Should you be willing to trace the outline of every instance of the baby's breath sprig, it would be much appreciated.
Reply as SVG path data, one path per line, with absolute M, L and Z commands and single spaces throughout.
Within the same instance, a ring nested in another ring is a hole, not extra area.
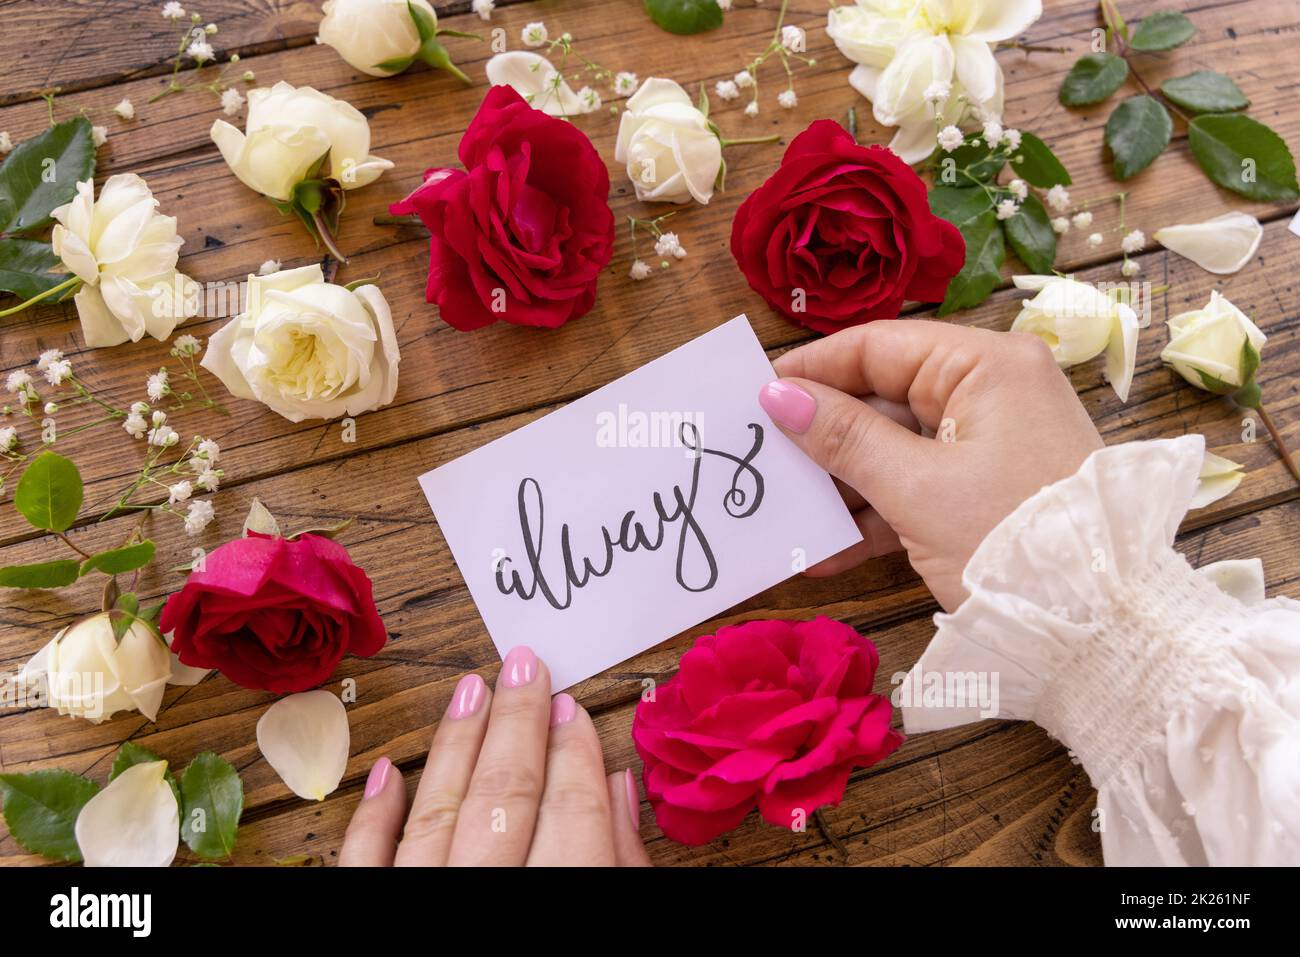
M 169 95 L 195 89 L 205 89 L 219 98 L 225 114 L 234 115 L 243 105 L 244 99 L 235 86 L 236 80 L 231 79 L 229 72 L 237 67 L 241 60 L 239 54 L 232 54 L 226 63 L 218 67 L 215 77 L 187 85 L 180 82 L 180 72 L 186 63 L 190 62 L 200 71 L 217 64 L 217 55 L 209 39 L 220 31 L 215 23 L 202 24 L 202 16 L 196 12 L 188 14 L 180 3 L 172 1 L 162 7 L 162 17 L 179 25 L 178 44 L 171 75 L 167 85 L 147 101 L 153 103 Z M 238 79 L 247 84 L 255 82 L 255 76 L 252 71 L 245 70 Z
M 764 64 L 774 57 L 780 64 L 786 77 L 786 87 L 778 96 L 778 103 L 783 108 L 792 109 L 799 103 L 794 87 L 794 73 L 792 62 L 802 63 L 810 67 L 816 65 L 816 58 L 805 56 L 806 33 L 802 28 L 784 23 L 790 0 L 783 0 L 778 13 L 777 21 L 768 45 L 731 78 L 718 81 L 714 92 L 725 101 L 740 98 L 742 90 L 749 91 L 750 100 L 744 109 L 745 115 L 752 117 L 759 113 L 759 73 Z
M 687 253 L 676 233 L 663 230 L 660 224 L 675 214 L 676 210 L 649 220 L 628 216 L 630 242 L 632 251 L 633 259 L 629 274 L 630 278 L 639 281 L 650 277 L 653 272 L 652 267 L 639 257 L 637 233 L 638 228 L 651 234 L 655 238 L 654 253 L 660 260 L 660 269 L 669 269 L 673 259 L 685 259 Z

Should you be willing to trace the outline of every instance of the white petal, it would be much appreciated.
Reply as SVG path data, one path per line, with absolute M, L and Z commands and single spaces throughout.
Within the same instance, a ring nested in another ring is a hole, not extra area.
M 935 147 L 935 125 L 931 121 L 898 127 L 888 147 L 893 151 L 905 162 L 909 164 L 920 163 L 930 156 Z
M 1198 573 L 1209 579 L 1221 590 L 1247 605 L 1256 604 L 1264 601 L 1266 597 L 1265 583 L 1262 560 L 1258 558 L 1225 560 L 1200 567 Z M 1192 507 L 1199 507 L 1194 503 Z
M 1106 350 L 1106 376 L 1121 401 L 1127 402 L 1134 374 L 1139 328 L 1137 315 L 1127 304 L 1119 303 L 1113 331 Z
M 210 674 L 212 670 L 182 664 L 176 654 L 172 653 L 170 657 L 170 676 L 167 683 L 171 685 L 184 686 L 192 686 L 197 684 Z M 174 634 L 170 634 L 165 637 L 170 648 L 173 641 Z
M 1153 238 L 1168 249 L 1190 260 L 1208 272 L 1221 275 L 1236 273 L 1253 258 L 1260 244 L 1264 230 L 1255 217 L 1241 212 L 1232 212 L 1198 224 L 1185 224 L 1166 227 L 1156 232 Z
M 967 32 L 968 36 L 990 43 L 1013 39 L 1034 23 L 1042 14 L 1042 0 L 981 0 L 978 4 L 981 8 L 977 13 Z
M 488 61 L 485 69 L 490 84 L 510 86 L 534 107 L 554 116 L 570 116 L 582 113 L 582 104 L 562 77 L 557 85 L 553 84 L 557 72 L 549 60 L 538 54 L 527 51 L 511 51 L 494 55 Z
M 1244 466 L 1210 452 L 1206 450 L 1199 478 L 1198 487 L 1192 499 L 1190 508 L 1202 508 L 1227 496 L 1238 486 L 1244 477 Z
M 881 68 L 865 65 L 859 65 L 852 70 L 849 77 L 849 84 L 868 100 L 874 101 L 879 80 L 882 72 Z
M 256 729 L 258 745 L 264 757 L 289 788 L 301 798 L 320 801 L 337 789 L 346 768 L 350 747 L 350 734 L 346 709 L 337 696 L 323 689 L 288 696 L 274 703 L 259 720 Z
M 998 95 L 1000 68 L 988 43 L 981 40 L 955 36 L 951 40 L 956 59 L 956 76 L 972 99 L 979 104 L 990 103 Z
M 174 793 L 166 780 L 167 761 L 156 761 L 132 766 L 112 781 L 83 807 L 75 823 L 75 836 L 86 866 L 166 867 L 174 860 L 179 842 L 179 810 Z
M 1013 284 L 1019 289 L 1033 291 L 1038 291 L 1044 288 L 1050 282 L 1061 277 L 1050 275 L 1015 275 L 1013 278 Z

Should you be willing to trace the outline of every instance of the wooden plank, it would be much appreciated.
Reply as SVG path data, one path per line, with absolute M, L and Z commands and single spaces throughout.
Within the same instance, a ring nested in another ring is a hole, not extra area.
M 0 0 L 0 19 L 4 21 L 7 59 L 4 74 L 0 79 L 0 104 L 38 99 L 41 92 L 56 88 L 69 91 L 101 87 L 144 75 L 170 74 L 178 43 L 179 27 L 161 17 L 162 2 L 139 0 Z M 217 23 L 220 32 L 211 41 L 223 61 L 232 53 L 249 55 L 313 44 L 322 16 L 319 0 L 206 0 L 185 5 L 188 11 L 202 13 L 204 23 Z M 468 11 L 470 0 L 431 0 L 441 16 Z M 500 7 L 520 0 L 496 0 Z
M 397 79 L 360 81 L 329 50 L 316 47 L 257 57 L 264 82 L 281 75 L 346 95 L 374 114 L 375 150 L 398 161 L 400 173 L 358 192 L 351 201 L 342 240 L 359 253 L 341 278 L 378 275 L 398 318 L 404 353 L 402 384 L 393 407 L 361 418 L 355 447 L 341 444 L 336 426 L 317 423 L 291 425 L 255 403 L 231 402 L 233 415 L 192 417 L 185 428 L 212 434 L 230 448 L 234 481 L 252 480 L 287 467 L 335 458 L 574 397 L 626 372 L 743 310 L 750 314 L 765 345 L 776 348 L 803 340 L 808 334 L 771 313 L 730 265 L 726 241 L 735 204 L 772 169 L 778 147 L 745 147 L 733 152 L 729 190 L 707 207 L 683 211 L 677 223 L 692 254 L 668 276 L 637 285 L 624 276 L 632 255 L 624 232 L 592 314 L 551 333 L 503 325 L 466 335 L 448 328 L 422 300 L 425 241 L 417 230 L 374 228 L 369 219 L 417 181 L 417 169 L 453 160 L 455 142 L 481 96 L 481 88 L 463 90 L 448 76 L 417 72 Z M 316 254 L 306 234 L 237 182 L 216 156 L 205 133 L 216 112 L 205 95 L 189 94 L 164 99 L 134 126 L 110 137 L 105 169 L 141 168 L 151 179 L 166 211 L 180 214 L 189 249 L 182 267 L 203 281 L 236 281 L 271 255 L 297 266 Z M 166 345 L 151 340 L 101 353 L 84 351 L 73 310 L 68 305 L 39 308 L 8 319 L 0 350 L 0 371 L 19 367 L 44 348 L 59 347 L 75 358 L 92 386 L 125 403 L 139 397 L 145 376 L 167 360 Z M 1063 60 L 1004 51 L 1013 105 L 1065 154 L 1077 171 L 1076 197 L 1100 198 L 1115 189 L 1095 156 L 1100 134 L 1096 118 L 1063 110 L 1054 100 Z M 1262 113 L 1279 110 L 1290 95 L 1276 64 L 1285 61 L 1285 8 L 1266 4 L 1233 38 L 1213 34 L 1211 16 L 1236 23 L 1239 4 L 1196 11 L 1203 28 L 1201 59 L 1240 62 L 1253 75 L 1241 78 Z M 1180 147 L 1132 184 L 1127 222 L 1153 233 L 1179 198 L 1195 188 L 1200 204 L 1193 218 L 1240 206 L 1274 217 L 1289 214 L 1290 207 L 1251 206 L 1209 186 Z M 816 30 L 812 36 L 820 64 L 799 85 L 807 111 L 768 111 L 759 125 L 791 136 L 813 115 L 843 116 L 856 96 L 844 82 L 844 65 Z M 129 481 L 129 461 L 115 435 L 83 456 L 93 504 Z M 1175 259 L 1166 274 L 1176 287 L 1161 305 L 1176 309 L 1208 294 L 1212 278 Z M 1060 266 L 1069 271 L 1114 258 L 1116 236 L 1101 253 L 1068 236 Z M 761 34 L 753 28 L 738 39 L 728 33 L 710 58 L 693 57 L 686 73 L 753 49 Z M 626 55 L 626 33 L 593 31 L 590 54 L 610 63 Z M 1002 328 L 1011 321 L 1006 297 L 953 320 Z M 635 202 L 622 171 L 612 168 L 616 213 L 646 216 L 650 208 Z M 645 68 L 682 75 L 670 63 L 684 48 L 658 42 L 645 52 Z M 612 156 L 613 116 L 581 118 L 605 157 Z M 0 129 L 16 116 L 30 131 L 44 123 L 41 103 L 0 111 Z M 1295 256 L 1295 240 L 1278 227 L 1270 231 L 1260 257 Z M 62 108 L 107 108 L 122 92 L 115 88 L 72 97 Z M 0 507 L 0 542 L 26 534 L 11 512 Z M 751 132 L 730 104 L 717 114 L 725 128 Z M 505 10 L 495 20 L 516 28 L 534 7 Z M 1293 140 L 1300 136 L 1300 117 L 1287 112 L 1278 127 Z M 1275 294 L 1260 290 L 1261 322 L 1277 310 Z M 219 327 L 222 319 L 191 323 L 188 330 L 204 337 Z M 1097 228 L 1116 222 L 1117 206 L 1099 208 Z M 1235 291 L 1255 281 L 1250 268 L 1224 285 Z M 163 144 L 182 152 L 161 160 L 146 159 Z M 608 20 L 578 10 L 572 22 L 600 24 Z M 1147 260 L 1145 276 L 1166 272 L 1161 261 Z M 1092 274 L 1116 279 L 1114 267 Z

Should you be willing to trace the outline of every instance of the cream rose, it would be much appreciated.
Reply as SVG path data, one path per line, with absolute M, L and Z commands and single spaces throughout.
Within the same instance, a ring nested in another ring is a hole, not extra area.
M 150 626 L 138 620 L 132 622 L 119 639 L 115 638 L 112 619 L 105 611 L 62 630 L 26 664 L 18 676 L 26 682 L 43 684 L 49 705 L 63 714 L 77 716 L 98 724 L 120 711 L 137 710 L 151 720 L 156 717 L 165 688 L 172 676 L 172 656 L 166 644 Z
M 364 285 L 354 291 L 326 282 L 319 264 L 264 275 L 249 275 L 246 309 L 212 336 L 201 364 L 219 378 L 235 397 L 258 400 L 294 423 L 309 418 L 331 419 L 373 410 L 391 402 L 397 389 L 399 353 L 390 307 L 376 285 Z
M 333 47 L 349 65 L 369 75 L 384 77 L 399 73 L 419 51 L 422 41 L 407 0 L 327 0 L 323 7 L 324 17 L 319 28 L 318 42 Z M 426 13 L 436 29 L 436 13 L 427 0 L 408 0 Z
M 1135 368 L 1139 324 L 1137 315 L 1130 306 L 1103 292 L 1093 285 L 1058 276 L 1015 276 L 1013 280 L 1018 288 L 1035 291 L 1037 295 L 1024 303 L 1010 330 L 1036 335 L 1049 345 L 1056 360 L 1064 369 L 1085 362 L 1105 352 L 1107 377 L 1122 402 L 1127 400 Z
M 1174 316 L 1167 322 L 1171 340 L 1161 354 L 1162 361 L 1170 365 L 1192 385 L 1217 393 L 1234 391 L 1249 383 L 1253 378 L 1266 337 L 1250 319 L 1216 290 L 1204 308 Z
M 366 117 L 352 106 L 309 87 L 296 87 L 281 81 L 273 87 L 253 90 L 248 95 L 248 112 L 244 133 L 222 119 L 214 122 L 210 134 L 232 171 L 246 186 L 282 203 L 291 200 L 296 186 L 309 176 L 319 160 L 328 153 L 326 175 L 346 190 L 364 187 L 394 166 L 390 161 L 370 155 L 370 131 Z
M 625 163 L 638 200 L 684 203 L 694 200 L 703 204 L 709 203 L 722 163 L 722 144 L 703 113 L 693 104 L 689 95 L 674 81 L 654 77 L 646 79 L 628 102 L 620 122 L 615 151 L 616 162 Z
M 83 283 L 74 299 L 87 347 L 100 347 L 140 341 L 146 333 L 161 341 L 169 338 L 177 324 L 196 313 L 199 299 L 195 283 L 175 270 L 183 240 L 178 236 L 175 218 L 158 214 L 158 204 L 144 179 L 134 174 L 117 174 L 106 180 L 96 200 L 92 180 L 78 182 L 76 199 L 52 211 L 56 223 L 51 240 L 53 251 Z

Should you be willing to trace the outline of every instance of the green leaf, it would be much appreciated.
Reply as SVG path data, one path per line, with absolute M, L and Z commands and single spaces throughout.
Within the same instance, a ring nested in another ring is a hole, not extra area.
M 208 859 L 228 858 L 234 849 L 243 803 L 243 785 L 234 767 L 213 752 L 204 752 L 195 756 L 181 777 L 181 834 L 187 845 L 199 856 Z
M 70 460 L 53 452 L 44 451 L 26 468 L 15 489 L 14 506 L 33 527 L 43 530 L 62 532 L 72 525 L 82 504 L 84 491 L 79 471 Z
M 1128 64 L 1123 58 L 1113 54 L 1104 52 L 1087 54 L 1078 60 L 1071 69 L 1062 84 L 1059 95 L 1061 103 L 1068 106 L 1079 106 L 1100 103 L 1113 94 L 1124 82 L 1128 75 Z
M 0 239 L 0 292 L 10 292 L 24 300 L 29 299 L 57 286 L 69 278 L 59 257 L 53 254 L 50 243 L 18 238 Z
M 131 767 L 140 764 L 154 763 L 163 759 L 149 750 L 131 741 L 126 741 L 122 743 L 111 767 L 108 782 L 112 781 Z M 169 768 L 165 774 L 165 779 L 172 790 L 180 808 L 182 800 L 182 793 L 173 774 Z
M 288 538 L 292 540 L 308 534 L 333 540 L 340 534 L 352 526 L 355 521 L 355 517 L 350 517 L 330 526 L 323 526 L 311 527 L 292 533 Z
M 968 134 L 963 144 L 951 153 L 940 155 L 937 178 L 942 185 L 968 188 L 993 182 L 1006 164 L 1005 157 L 990 150 L 979 133 Z M 964 169 L 966 175 L 956 172 Z
M 1166 51 L 1180 46 L 1190 40 L 1196 32 L 1196 28 L 1186 16 L 1178 11 L 1167 10 L 1153 13 L 1141 21 L 1133 31 L 1128 44 L 1132 49 L 1145 52 Z
M 121 574 L 141 568 L 153 559 L 155 551 L 155 545 L 150 539 L 138 543 L 96 553 L 82 563 L 79 573 L 84 576 L 92 571 L 99 571 L 109 575 Z
M 1285 142 L 1270 128 L 1242 113 L 1197 115 L 1189 125 L 1189 142 L 1194 158 L 1210 178 L 1219 185 L 1252 199 L 1264 201 L 1290 201 L 1300 197 L 1300 186 L 1297 182 L 1295 162 Z
M 1172 121 L 1167 110 L 1153 97 L 1144 94 L 1127 98 L 1113 112 L 1105 127 L 1105 141 L 1113 155 L 1113 170 L 1117 179 L 1126 180 L 1147 167 L 1169 144 L 1172 133 Z
M 91 122 L 81 115 L 50 128 L 18 145 L 0 166 L 0 234 L 25 231 L 51 223 L 50 211 L 74 199 L 78 182 L 92 179 L 95 168 L 95 151 Z
M 128 592 L 117 597 L 113 604 L 110 616 L 115 641 L 120 643 L 127 632 L 135 621 L 138 610 L 138 599 L 135 594 Z
M 1002 222 L 1006 237 L 1016 255 L 1033 275 L 1050 275 L 1054 269 L 1057 245 L 1057 236 L 1051 225 L 1050 218 L 1041 201 L 1031 193 L 1021 204 L 1019 211 L 1016 215 Z
M 82 808 L 99 790 L 98 784 L 64 770 L 52 769 L 23 774 L 0 774 L 0 794 L 3 798 L 3 814 L 10 833 L 23 847 L 32 852 L 58 861 L 80 861 L 82 857 L 75 838 L 74 828 L 76 819 Z
M 962 271 L 950 282 L 946 296 L 938 312 L 939 317 L 984 301 L 1000 281 L 1000 268 L 1005 257 L 1005 240 L 990 197 L 983 189 L 972 190 L 938 186 L 930 192 L 930 204 L 933 212 L 959 228 L 966 243 L 966 259 Z
M 1067 186 L 1072 185 L 1072 180 L 1067 170 L 1047 145 L 1037 136 L 1028 132 L 1021 132 L 1021 145 L 1011 160 L 1012 167 L 1018 176 L 1033 186 L 1046 189 L 1056 185 Z
M 62 559 L 44 563 L 8 566 L 0 568 L 0 587 L 19 588 L 57 588 L 72 584 L 79 577 L 80 563 L 75 559 Z
M 652 21 L 668 32 L 681 35 L 693 34 L 717 28 L 723 23 L 722 11 L 715 0 L 645 0 L 645 7 Z
M 1211 71 L 1199 71 L 1185 76 L 1168 79 L 1161 84 L 1161 92 L 1174 104 L 1190 111 L 1200 113 L 1230 112 L 1247 108 L 1249 100 L 1231 78 L 1223 74 Z

